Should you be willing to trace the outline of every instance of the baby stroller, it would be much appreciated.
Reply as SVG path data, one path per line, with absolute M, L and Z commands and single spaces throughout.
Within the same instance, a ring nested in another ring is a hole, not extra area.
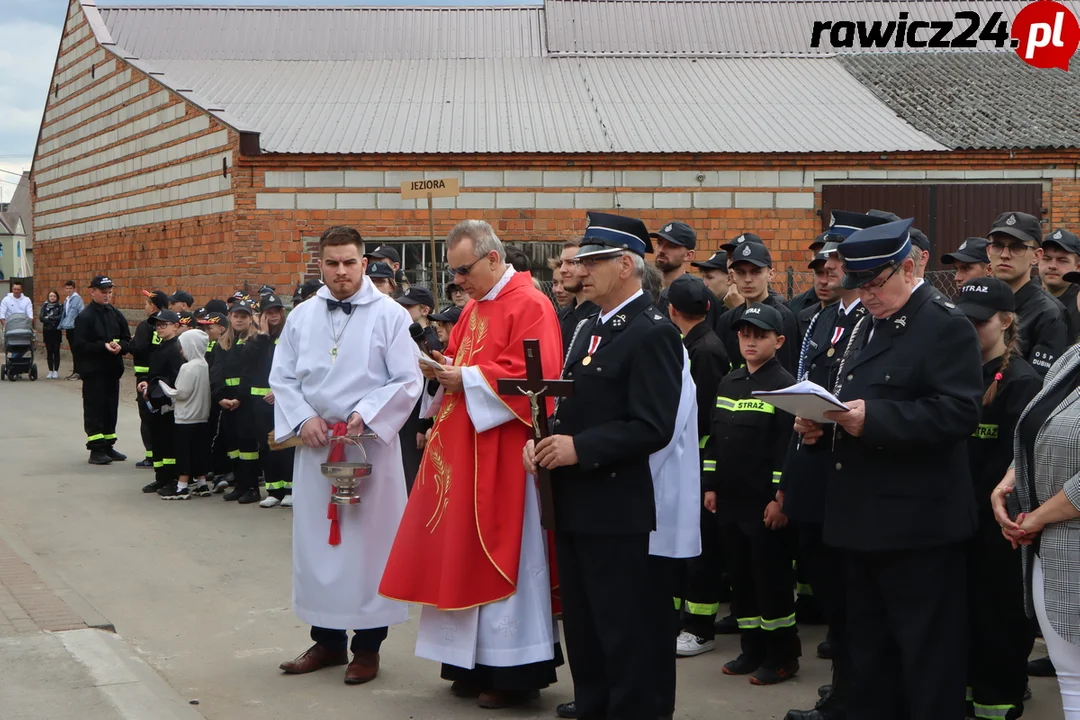
M 22 373 L 27 373 L 32 381 L 38 378 L 38 370 L 34 360 L 34 337 L 32 321 L 26 314 L 13 314 L 7 318 L 4 333 L 4 362 L 0 369 L 0 380 L 6 378 L 11 381 L 15 381 Z

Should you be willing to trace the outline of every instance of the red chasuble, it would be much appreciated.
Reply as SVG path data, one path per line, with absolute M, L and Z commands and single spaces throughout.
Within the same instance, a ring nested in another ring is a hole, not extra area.
M 380 584 L 380 594 L 391 599 L 434 606 L 444 611 L 465 609 L 505 599 L 515 593 L 520 559 L 526 483 L 521 450 L 531 435 L 531 411 L 527 397 L 499 396 L 518 419 L 477 434 L 467 410 L 463 391 L 445 394 Z M 562 366 L 562 342 L 560 326 L 550 300 L 533 287 L 530 273 L 518 272 L 492 301 L 468 302 L 451 334 L 446 354 L 458 366 L 478 367 L 489 387 L 497 394 L 497 381 L 502 378 L 525 378 L 524 339 L 539 339 L 544 377 L 559 378 Z

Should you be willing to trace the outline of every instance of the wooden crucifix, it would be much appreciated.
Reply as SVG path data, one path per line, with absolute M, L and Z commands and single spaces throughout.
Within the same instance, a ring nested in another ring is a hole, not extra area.
M 551 380 L 545 379 L 542 366 L 539 340 L 528 339 L 523 341 L 525 356 L 526 378 L 498 379 L 498 392 L 503 395 L 524 395 L 529 398 L 534 439 L 538 444 L 541 439 L 550 436 L 545 402 L 548 397 L 559 398 L 571 397 L 574 387 L 573 381 L 559 379 Z M 554 503 L 549 470 L 538 466 L 537 479 L 540 494 L 541 524 L 544 529 L 554 530 Z

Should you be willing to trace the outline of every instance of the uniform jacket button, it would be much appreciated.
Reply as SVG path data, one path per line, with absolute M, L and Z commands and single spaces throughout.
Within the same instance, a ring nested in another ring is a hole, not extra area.
M 614 472 L 613 471 L 610 475 L 611 478 L 616 478 L 617 474 Z
M 602 368 L 598 366 L 596 369 L 597 374 L 598 373 L 602 371 Z
M 839 471 L 840 470 L 842 470 L 842 463 L 839 463 L 839 462 L 835 464 L 835 469 Z
M 597 469 L 601 466 L 600 465 L 599 463 L 594 463 L 593 467 L 595 468 L 593 469 Z
M 849 381 L 853 379 L 853 374 L 848 374 L 846 378 Z

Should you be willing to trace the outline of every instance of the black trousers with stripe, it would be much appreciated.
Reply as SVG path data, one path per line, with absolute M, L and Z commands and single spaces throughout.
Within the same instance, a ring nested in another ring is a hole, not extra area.
M 700 523 L 702 551 L 699 556 L 686 560 L 685 578 L 681 594 L 682 628 L 705 640 L 712 640 L 715 636 L 715 620 L 719 607 L 722 583 L 722 571 L 725 564 L 721 551 L 719 537 L 719 527 L 715 514 L 705 509 L 702 501 Z
M 233 458 L 234 488 L 240 490 L 257 490 L 260 471 L 260 453 L 259 430 L 253 402 L 262 400 L 248 396 L 241 399 L 241 404 L 237 409 L 227 413 L 228 421 L 232 430 L 231 436 L 233 441 L 228 455 Z
M 721 541 L 728 554 L 728 568 L 732 583 L 732 611 L 743 631 L 740 636 L 742 653 L 760 664 L 767 662 L 776 665 L 791 663 L 801 655 L 801 646 L 795 622 L 795 605 L 792 591 L 794 577 L 789 529 L 769 530 L 760 519 L 754 521 L 721 522 Z
M 252 397 L 256 407 L 255 414 L 257 418 L 260 464 L 264 478 L 267 494 L 280 500 L 292 493 L 293 467 L 295 448 L 287 448 L 283 450 L 270 450 L 269 437 L 274 428 L 273 406 L 266 404 L 266 408 L 258 408 L 257 403 L 264 402 L 261 398 Z
M 120 378 L 112 375 L 93 374 L 82 376 L 82 395 L 84 428 L 87 439 L 86 446 L 88 450 L 104 451 L 114 447 L 116 440 L 116 429 L 120 388 Z
M 178 477 L 175 444 L 176 440 L 175 435 L 174 420 L 172 412 L 164 412 L 160 411 L 151 415 L 151 439 L 153 450 L 152 456 L 155 475 L 155 480 L 161 483 L 175 482 Z
M 140 434 L 145 453 L 145 458 L 153 460 L 152 423 L 153 414 L 151 411 L 141 393 L 136 390 L 136 403 L 140 419 Z

